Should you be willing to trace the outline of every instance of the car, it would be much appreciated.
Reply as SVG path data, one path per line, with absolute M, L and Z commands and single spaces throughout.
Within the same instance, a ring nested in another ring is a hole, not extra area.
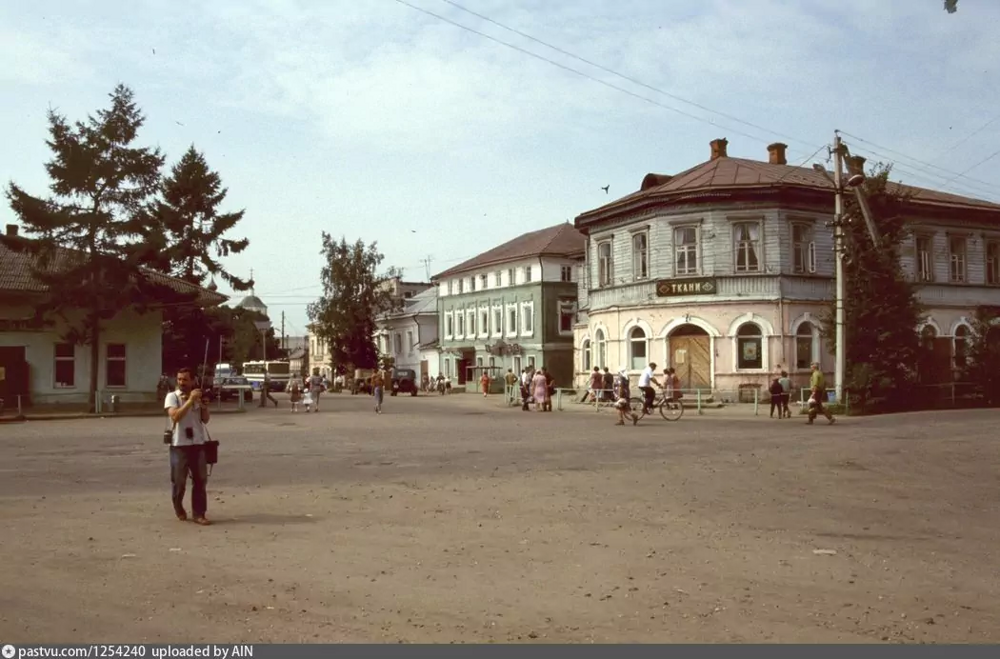
M 217 385 L 213 387 L 213 394 L 217 393 L 218 398 L 222 401 L 237 399 L 242 391 L 244 401 L 253 401 L 253 391 L 250 382 L 244 377 L 240 376 L 232 377 L 222 378 Z
M 416 396 L 418 392 L 417 377 L 416 372 L 411 369 L 393 369 L 392 376 L 392 391 L 391 395 L 395 396 L 398 393 L 410 393 L 411 396 Z

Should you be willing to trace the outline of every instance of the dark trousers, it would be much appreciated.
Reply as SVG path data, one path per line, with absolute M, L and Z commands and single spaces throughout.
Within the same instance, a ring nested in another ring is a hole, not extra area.
M 653 387 L 646 386 L 648 387 L 640 387 L 643 393 L 644 401 L 644 412 L 649 413 L 652 409 L 655 398 L 655 392 Z
M 203 446 L 171 446 L 170 451 L 172 494 L 172 499 L 175 512 L 179 515 L 184 511 L 184 500 L 187 480 L 189 473 L 192 480 L 192 513 L 195 518 L 203 517 L 207 511 L 207 466 L 206 457 Z
M 789 394 L 772 394 L 771 398 L 770 415 L 773 418 L 775 410 L 777 410 L 779 419 L 784 417 L 788 409 L 788 402 Z
M 813 406 L 809 406 L 808 418 L 808 422 L 812 423 L 818 415 L 822 415 L 828 419 L 832 419 L 832 414 L 827 410 L 823 404 L 822 399 L 826 394 L 825 390 L 815 394 L 816 401 L 816 405 Z
M 531 396 L 528 387 L 521 385 L 522 407 L 522 411 L 529 411 L 529 405 L 531 401 Z

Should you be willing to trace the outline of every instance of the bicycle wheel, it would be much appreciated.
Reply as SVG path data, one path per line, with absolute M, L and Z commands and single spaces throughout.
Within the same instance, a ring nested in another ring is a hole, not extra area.
M 665 420 L 674 421 L 680 419 L 683 414 L 683 406 L 679 401 L 671 400 L 664 400 L 659 407 L 660 414 Z
M 630 412 L 639 416 L 639 418 L 643 418 L 645 415 L 643 408 L 643 399 L 636 397 L 630 397 L 629 402 Z

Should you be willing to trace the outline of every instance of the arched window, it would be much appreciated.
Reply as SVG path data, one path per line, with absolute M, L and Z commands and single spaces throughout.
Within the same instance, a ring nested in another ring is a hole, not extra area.
M 587 372 L 591 371 L 592 369 L 591 341 L 588 339 L 583 341 L 581 348 L 581 367 L 582 371 Z
M 796 344 L 796 368 L 806 370 L 810 368 L 812 362 L 819 360 L 819 352 L 814 327 L 809 321 L 800 323 L 797 329 L 795 338 Z
M 641 327 L 634 327 L 629 333 L 629 350 L 630 366 L 632 370 L 641 370 L 645 368 L 647 364 L 648 350 L 647 351 L 648 341 L 645 332 Z
M 957 369 L 962 369 L 968 364 L 969 333 L 969 328 L 964 325 L 959 325 L 955 330 L 953 341 L 954 341 L 954 367 Z
M 740 326 L 737 331 L 737 369 L 763 369 L 763 337 L 761 328 L 756 323 L 748 322 Z
M 607 347 L 605 337 L 603 330 L 599 329 L 595 332 L 594 344 L 595 342 L 596 352 L 594 358 L 595 362 L 594 365 L 601 367 L 607 367 Z

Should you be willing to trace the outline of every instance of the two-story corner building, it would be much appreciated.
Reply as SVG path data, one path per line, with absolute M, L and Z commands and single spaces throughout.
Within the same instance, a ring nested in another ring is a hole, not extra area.
M 568 222 L 544 229 L 527 233 L 436 275 L 433 279 L 438 285 L 438 306 L 442 373 L 462 384 L 486 367 L 495 377 L 511 369 L 517 373 L 529 366 L 544 367 L 552 372 L 558 386 L 570 386 L 573 376 L 573 332 L 577 302 L 577 273 L 585 242 L 583 235 Z
M 403 300 L 402 309 L 377 319 L 376 341 L 381 355 L 392 358 L 396 368 L 414 370 L 421 380 L 425 375 L 430 379 L 436 378 L 439 371 L 437 289 L 431 285 L 423 284 L 431 287 Z
M 576 225 L 587 237 L 587 254 L 580 288 L 581 314 L 575 333 L 579 385 L 594 365 L 640 371 L 649 361 L 676 368 L 684 387 L 731 393 L 746 385 L 765 387 L 770 374 L 785 367 L 800 384 L 806 380 L 811 361 L 820 361 L 825 372 L 833 372 L 833 356 L 821 337 L 820 320 L 834 295 L 833 206 L 833 183 L 820 171 L 787 165 L 784 144 L 771 144 L 767 162 L 727 157 L 727 140 L 713 140 L 709 160 L 677 175 L 647 174 L 637 192 L 576 217 Z M 903 265 L 921 285 L 919 299 L 926 308 L 925 333 L 946 366 L 963 357 L 974 308 L 980 304 L 1000 304 L 1000 205 L 908 186 L 898 186 L 911 196 L 913 234 L 902 250 Z

